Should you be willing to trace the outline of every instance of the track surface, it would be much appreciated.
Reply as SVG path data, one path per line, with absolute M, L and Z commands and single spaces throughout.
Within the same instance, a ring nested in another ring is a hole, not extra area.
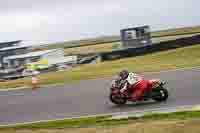
M 0 92 L 0 125 L 34 121 L 43 120 L 57 119 L 67 117 L 77 117 L 87 115 L 94 115 L 99 114 L 119 112 L 138 111 L 143 111 L 147 109 L 152 109 L 166 107 L 171 107 L 183 105 L 192 105 L 200 103 L 200 69 L 191 69 L 189 70 L 182 70 L 165 72 L 150 74 L 146 74 L 144 77 L 148 79 L 153 78 L 160 78 L 167 81 L 168 83 L 167 87 L 171 88 L 170 89 L 170 96 L 168 101 L 164 103 L 155 103 L 151 102 L 140 104 L 135 105 L 131 104 L 121 107 L 116 106 L 111 103 L 108 98 L 109 92 L 110 79 L 105 79 L 91 80 L 83 81 L 72 84 L 67 85 L 53 88 L 43 88 L 38 90 L 34 92 L 29 89 L 19 90 L 4 92 Z

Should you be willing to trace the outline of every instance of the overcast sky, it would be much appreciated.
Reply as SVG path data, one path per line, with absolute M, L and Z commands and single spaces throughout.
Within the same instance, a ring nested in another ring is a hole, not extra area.
M 200 18 L 199 9 L 200 1 L 196 0 L 125 0 L 0 0 L 0 42 L 5 41 L 9 41 L 18 39 L 34 41 L 51 42 L 66 41 L 105 35 L 118 35 L 121 28 L 126 28 L 134 26 L 138 26 L 146 24 L 151 26 L 153 30 L 168 29 L 168 28 L 188 26 L 196 25 L 200 25 Z

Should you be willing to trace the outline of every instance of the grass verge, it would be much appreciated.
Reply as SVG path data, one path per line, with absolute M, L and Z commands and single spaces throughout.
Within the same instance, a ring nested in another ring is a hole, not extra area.
M 80 54 L 84 55 L 84 54 L 86 55 L 91 53 L 104 52 L 108 52 L 113 50 L 114 46 L 116 46 L 120 45 L 120 41 L 119 43 L 104 43 L 97 45 L 85 46 L 72 48 L 68 48 L 64 49 L 65 55 L 73 55 Z
M 97 53 L 106 52 L 110 52 L 116 49 L 118 48 L 116 47 L 120 48 L 121 42 L 119 41 L 120 42 L 107 43 L 103 43 L 96 45 L 90 45 L 78 47 L 70 48 L 65 48 L 64 51 L 66 56 L 69 55 L 74 55 L 79 54 L 84 55 Z M 152 42 L 154 43 L 158 43 L 163 42 L 170 41 L 183 38 L 191 37 L 197 35 L 199 35 L 200 33 L 195 33 L 193 34 L 186 34 L 174 36 L 167 36 L 152 38 Z
M 104 129 L 113 128 L 111 129 L 116 129 L 123 126 L 128 128 L 131 125 L 140 123 L 141 125 L 147 123 L 153 123 L 158 121 L 161 123 L 178 122 L 190 121 L 194 121 L 198 120 L 200 123 L 200 111 L 188 111 L 186 112 L 179 112 L 164 114 L 156 114 L 146 115 L 142 117 L 138 118 L 134 117 L 128 119 L 124 119 L 116 120 L 106 119 L 110 117 L 108 116 L 97 117 L 91 118 L 85 118 L 68 120 L 64 120 L 47 122 L 43 122 L 32 124 L 21 125 L 17 126 L 3 127 L 0 128 L 0 131 L 5 131 L 3 132 L 7 133 L 7 131 L 18 131 L 27 130 L 36 132 L 42 129 L 49 130 L 49 131 L 54 129 L 65 130 L 70 130 L 74 129 L 79 128 L 79 131 L 82 128 L 87 128 Z M 155 127 L 153 128 L 159 128 L 157 127 L 153 126 Z
M 41 74 L 39 77 L 40 84 L 53 84 L 70 82 L 90 79 L 99 78 L 110 76 L 112 76 L 119 72 L 120 70 L 125 68 L 135 72 L 141 73 L 142 72 L 153 72 L 163 70 L 165 70 L 183 68 L 191 67 L 200 66 L 200 45 L 196 45 L 194 46 L 186 47 L 168 51 L 155 53 L 142 56 L 135 57 L 117 60 L 115 61 L 109 61 L 101 63 L 93 64 L 82 65 L 82 66 L 74 68 L 70 70 L 55 72 L 53 72 L 45 74 Z M 31 78 L 23 78 L 25 79 L 21 79 L 7 82 L 2 82 L 0 83 L 0 87 L 1 89 L 17 87 L 30 85 L 31 80 L 29 79 Z
M 101 36 L 101 37 L 79 40 L 70 41 L 58 43 L 47 46 L 47 48 L 56 48 L 61 47 L 65 48 L 78 47 L 86 46 L 99 45 L 106 43 L 107 44 L 109 43 L 120 42 L 120 36 L 118 35 L 115 35 L 111 36 Z M 171 36 L 172 37 L 186 35 L 200 33 L 200 26 L 192 26 L 194 27 L 189 27 L 177 28 L 165 30 L 151 32 L 151 37 L 154 38 L 160 38 L 162 40 L 161 38 L 163 37 L 167 37 Z

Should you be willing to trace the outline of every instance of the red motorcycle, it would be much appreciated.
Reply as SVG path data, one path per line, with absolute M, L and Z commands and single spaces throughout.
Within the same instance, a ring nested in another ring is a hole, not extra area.
M 154 79 L 152 80 L 146 80 L 147 86 L 148 87 L 144 93 L 142 100 L 138 100 L 141 101 L 154 100 L 159 102 L 166 101 L 168 98 L 168 90 L 163 86 L 167 83 L 159 80 L 154 80 Z M 124 93 L 120 92 L 121 87 L 122 89 L 123 83 L 119 83 L 121 82 L 119 81 L 115 79 L 116 80 L 113 80 L 111 85 L 110 92 L 110 101 L 115 104 L 120 105 L 126 104 L 127 101 L 136 102 L 138 102 L 132 99 L 131 95 L 125 95 Z M 126 94 L 132 94 L 135 92 L 126 92 Z M 126 90 L 129 91 L 131 90 Z

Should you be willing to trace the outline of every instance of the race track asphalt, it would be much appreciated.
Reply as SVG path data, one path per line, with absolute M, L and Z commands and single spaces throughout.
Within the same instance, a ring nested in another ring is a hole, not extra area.
M 200 69 L 190 69 L 186 70 L 182 70 L 163 72 L 159 73 L 145 74 L 145 78 L 149 79 L 154 78 L 159 78 L 168 82 L 167 86 L 170 90 L 170 96 L 167 102 L 159 103 L 152 102 L 142 103 L 136 105 L 131 103 L 125 106 L 120 107 L 113 104 L 109 101 L 109 89 L 111 78 L 103 79 L 92 80 L 82 81 L 75 83 L 71 84 L 67 84 L 63 86 L 48 88 L 42 88 L 36 91 L 32 91 L 31 89 L 17 90 L 2 92 L 0 92 L 0 125 L 20 123 L 23 122 L 29 122 L 43 120 L 48 120 L 64 118 L 76 117 L 88 115 L 96 115 L 103 114 L 120 112 L 139 111 L 143 111 L 149 109 L 172 107 L 184 105 L 193 105 L 200 104 Z

